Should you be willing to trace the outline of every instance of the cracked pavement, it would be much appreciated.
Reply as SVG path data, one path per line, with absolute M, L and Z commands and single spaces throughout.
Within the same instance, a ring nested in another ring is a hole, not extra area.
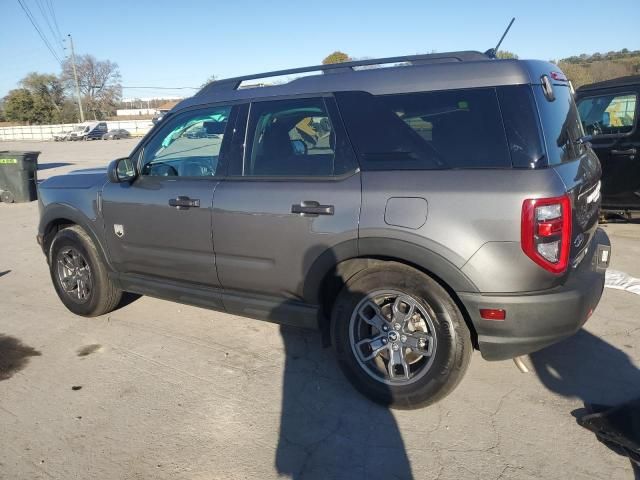
M 35 241 L 37 204 L 0 204 L 0 224 L 3 232 L 0 269 L 0 478 L 59 479 L 149 478 L 162 479 L 335 479 L 465 479 L 604 478 L 609 480 L 634 478 L 628 459 L 617 455 L 576 423 L 573 414 L 587 403 L 615 404 L 640 396 L 640 328 L 638 322 L 640 295 L 606 289 L 601 304 L 583 330 L 573 337 L 525 359 L 532 372 L 522 375 L 510 361 L 486 363 L 477 352 L 463 381 L 451 395 L 432 407 L 415 411 L 389 411 L 357 395 L 341 374 L 330 350 L 321 349 L 319 334 L 145 297 L 103 317 L 88 319 L 72 316 L 58 300 L 52 288 L 45 259 Z M 83 166 L 92 167 L 131 151 L 134 140 L 114 142 L 42 143 L 2 144 L 2 149 L 42 149 L 41 164 L 59 165 L 39 171 L 41 178 Z M 612 267 L 640 278 L 640 224 L 605 224 L 613 245 Z

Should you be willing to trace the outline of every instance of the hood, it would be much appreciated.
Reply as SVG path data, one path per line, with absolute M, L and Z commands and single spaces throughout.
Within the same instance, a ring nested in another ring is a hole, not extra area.
M 102 186 L 107 180 L 107 168 L 92 168 L 88 169 L 76 170 L 66 174 L 52 177 L 39 184 L 40 189 L 62 188 L 65 189 L 88 189 L 97 186 Z

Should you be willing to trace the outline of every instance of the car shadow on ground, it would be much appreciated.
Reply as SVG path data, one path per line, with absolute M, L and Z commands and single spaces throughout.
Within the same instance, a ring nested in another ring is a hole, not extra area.
M 386 407 L 375 404 L 358 393 L 341 374 L 332 350 L 322 347 L 320 334 L 281 325 L 281 333 L 286 353 L 284 373 L 280 429 L 275 461 L 276 470 L 292 479 L 328 479 L 381 478 L 413 479 L 412 473 L 402 437 L 392 412 Z
M 607 342 L 583 329 L 571 338 L 534 353 L 530 357 L 534 368 L 541 381 L 549 390 L 566 397 L 578 398 L 583 402 L 584 408 L 571 411 L 574 417 L 579 418 L 596 408 L 601 411 L 603 405 L 611 407 L 626 404 L 640 398 L 640 369 L 636 368 L 627 354 Z M 640 418 L 640 412 L 629 412 L 638 418 Z M 640 471 L 636 470 L 636 478 L 640 480 Z M 607 445 L 617 453 L 621 453 L 611 445 Z
M 50 163 L 39 163 L 37 169 L 40 170 L 44 170 L 61 167 L 65 166 L 74 165 L 74 163 L 64 162 L 54 162 Z
M 40 352 L 24 344 L 18 338 L 0 334 L 0 381 L 6 380 L 10 378 L 17 372 L 25 368 L 29 361 L 29 357 L 36 356 L 41 356 Z

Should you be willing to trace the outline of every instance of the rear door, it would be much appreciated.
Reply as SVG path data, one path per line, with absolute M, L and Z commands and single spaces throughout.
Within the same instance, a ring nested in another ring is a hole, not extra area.
M 361 197 L 360 174 L 339 118 L 333 97 L 318 97 L 281 100 L 257 101 L 251 104 L 248 122 L 238 119 L 232 149 L 234 155 L 228 176 L 216 189 L 214 201 L 213 235 L 219 278 L 227 294 L 255 292 L 282 299 L 304 299 L 303 287 L 307 272 L 321 254 L 340 248 L 343 254 L 345 247 L 354 256 L 357 251 L 357 236 Z M 226 294 L 224 307 L 231 311 L 239 309 Z
M 599 211 L 601 203 L 600 185 L 601 171 L 600 162 L 590 147 L 581 141 L 584 134 L 573 95 L 567 82 L 555 82 L 547 88 L 553 89 L 550 93 L 543 85 L 532 85 L 535 98 L 539 112 L 547 150 L 548 163 L 563 180 L 572 203 L 572 232 L 570 258 L 574 259 L 580 256 L 590 244 L 590 240 L 597 228 Z
M 639 155 L 640 141 L 640 132 L 638 128 L 638 95 L 640 90 L 637 86 L 606 89 L 599 92 L 587 92 L 581 95 L 578 101 L 578 106 L 583 127 L 586 133 L 592 136 L 591 143 L 602 165 L 602 184 L 603 204 L 604 208 L 636 209 L 640 208 L 640 159 Z
M 215 190 L 220 181 L 227 127 L 234 110 L 229 106 L 212 106 L 185 111 L 170 118 L 133 154 L 138 163 L 139 175 L 133 183 L 108 183 L 103 190 L 102 207 L 110 255 L 118 271 L 125 274 L 141 275 L 148 278 L 154 277 L 215 287 L 220 285 L 216 273 L 211 230 L 212 203 Z M 194 138 L 186 134 L 195 127 L 203 128 L 208 134 Z

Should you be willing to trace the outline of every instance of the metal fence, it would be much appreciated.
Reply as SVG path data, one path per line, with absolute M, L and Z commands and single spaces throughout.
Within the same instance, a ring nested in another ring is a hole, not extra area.
M 40 141 L 53 140 L 53 135 L 70 131 L 79 124 L 61 124 L 57 125 L 41 125 L 0 127 L 0 141 L 30 140 L 35 141 Z M 151 129 L 153 125 L 151 120 L 124 120 L 120 121 L 106 121 L 109 130 L 116 129 L 124 129 L 130 132 L 132 136 L 143 136 Z

